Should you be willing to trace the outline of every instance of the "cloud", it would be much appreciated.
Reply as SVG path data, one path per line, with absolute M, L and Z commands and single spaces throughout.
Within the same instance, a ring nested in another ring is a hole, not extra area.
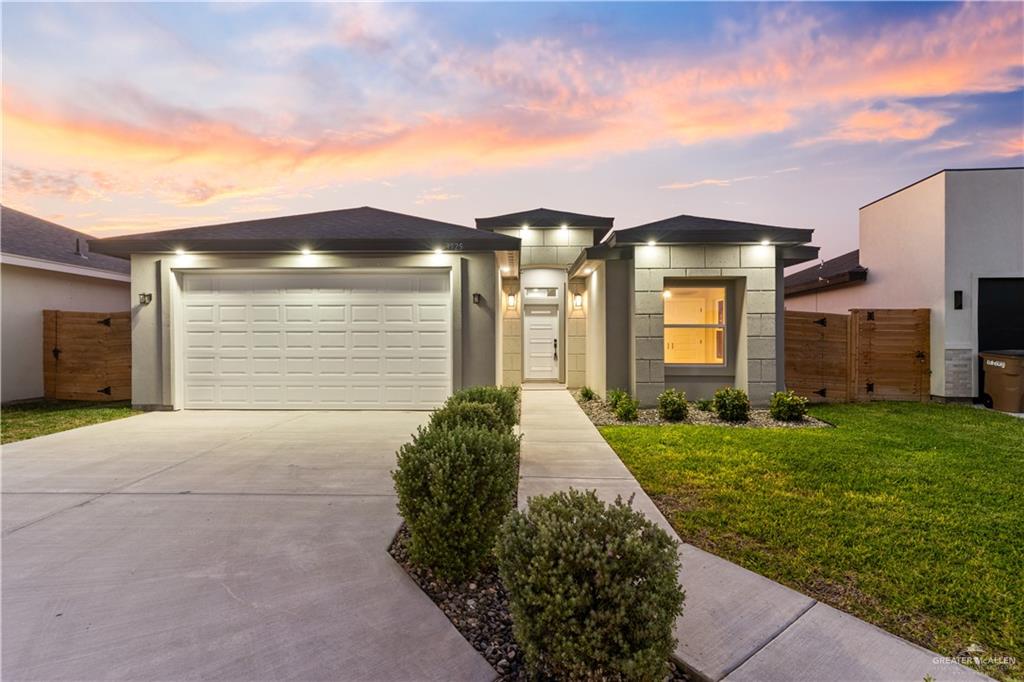
M 428 190 L 421 191 L 415 200 L 415 204 L 422 204 L 455 200 L 463 198 L 463 195 L 449 192 L 440 187 L 435 187 Z
M 732 184 L 765 177 L 766 176 L 742 176 L 729 179 L 720 179 L 710 178 L 687 182 L 677 182 L 659 186 L 658 189 L 670 189 L 674 190 L 689 189 L 705 186 L 717 186 L 722 187 L 731 186 Z
M 843 119 L 835 129 L 823 136 L 802 141 L 800 144 L 812 144 L 829 141 L 850 142 L 857 143 L 899 141 L 916 141 L 929 139 L 936 131 L 952 122 L 953 118 L 941 112 L 924 110 L 903 104 L 895 104 L 879 108 L 867 108 L 854 112 Z

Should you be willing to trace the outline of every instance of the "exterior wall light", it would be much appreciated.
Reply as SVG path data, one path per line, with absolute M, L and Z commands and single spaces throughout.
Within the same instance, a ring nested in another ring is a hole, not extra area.
M 766 238 L 767 239 L 762 239 L 760 243 L 761 243 L 762 246 L 767 246 L 771 244 L 770 240 Z
M 139 293 L 139 304 L 143 306 L 148 305 L 152 302 L 153 297 L 153 293 Z
M 583 272 L 584 275 L 588 275 L 593 271 L 589 268 L 586 268 Z
M 300 253 L 304 256 L 308 256 L 311 255 L 311 250 L 308 248 L 302 248 Z
M 560 225 L 560 229 L 563 231 L 567 231 L 568 229 L 568 225 L 564 223 Z
M 662 295 L 664 299 L 668 299 L 671 298 L 671 291 L 667 289 L 662 291 Z
M 513 293 L 507 295 L 507 309 L 514 309 L 516 306 L 516 295 Z
M 502 266 L 501 268 L 501 272 L 506 274 L 509 273 L 509 267 L 507 266 Z
M 656 242 L 652 239 L 647 241 L 647 246 L 651 246 L 651 247 L 655 246 Z
M 443 253 L 443 249 L 442 249 L 438 247 L 433 250 L 433 253 L 436 255 L 440 255 Z
M 581 293 L 576 293 L 573 297 L 573 306 L 578 309 L 583 307 L 583 297 Z
M 178 256 L 184 256 L 185 254 L 185 250 L 181 248 L 177 248 L 179 249 L 176 249 L 175 254 Z

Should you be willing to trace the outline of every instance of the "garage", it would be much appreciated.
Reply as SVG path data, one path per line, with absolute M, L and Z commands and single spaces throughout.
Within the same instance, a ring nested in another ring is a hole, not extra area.
M 183 406 L 188 409 L 429 409 L 440 405 L 452 391 L 452 332 L 450 271 L 423 269 L 385 272 L 291 271 L 268 273 L 222 272 L 195 272 L 182 275 L 182 372 Z

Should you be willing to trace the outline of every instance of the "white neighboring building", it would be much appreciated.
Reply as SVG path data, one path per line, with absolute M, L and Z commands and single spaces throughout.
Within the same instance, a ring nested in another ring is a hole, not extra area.
M 91 236 L 3 206 L 0 215 L 0 288 L 2 295 L 0 318 L 2 325 L 2 380 L 0 388 L 2 402 L 43 397 L 42 356 L 43 309 L 85 312 L 117 312 L 130 310 L 130 264 L 127 260 L 88 252 L 87 241 Z
M 860 249 L 785 277 L 785 305 L 787 310 L 844 313 L 853 308 L 929 308 L 931 312 L 931 395 L 947 399 L 972 399 L 980 394 L 978 351 L 1024 348 L 1024 168 L 984 169 L 943 170 L 860 208 Z

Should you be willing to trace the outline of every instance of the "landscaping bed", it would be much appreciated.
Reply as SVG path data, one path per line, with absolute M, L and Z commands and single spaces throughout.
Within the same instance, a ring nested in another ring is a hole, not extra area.
M 946 656 L 979 657 L 981 671 L 1000 679 L 1024 679 L 1024 495 L 1020 483 L 1024 478 L 1024 422 L 996 412 L 953 405 L 880 402 L 811 406 L 815 418 L 835 425 L 828 429 L 727 429 L 716 426 L 604 426 L 600 432 L 684 540 Z
M 751 409 L 748 422 L 731 422 L 721 419 L 712 411 L 699 409 L 695 403 L 690 403 L 687 418 L 681 421 L 673 422 L 662 419 L 656 408 L 642 408 L 638 410 L 637 419 L 632 422 L 624 422 L 616 417 L 615 411 L 604 401 L 598 398 L 587 401 L 582 398 L 578 389 L 572 393 L 585 413 L 596 426 L 634 425 L 667 425 L 678 424 L 723 426 L 737 428 L 782 428 L 793 429 L 830 427 L 828 423 L 812 416 L 808 416 L 796 421 L 784 421 L 773 419 L 766 409 Z

